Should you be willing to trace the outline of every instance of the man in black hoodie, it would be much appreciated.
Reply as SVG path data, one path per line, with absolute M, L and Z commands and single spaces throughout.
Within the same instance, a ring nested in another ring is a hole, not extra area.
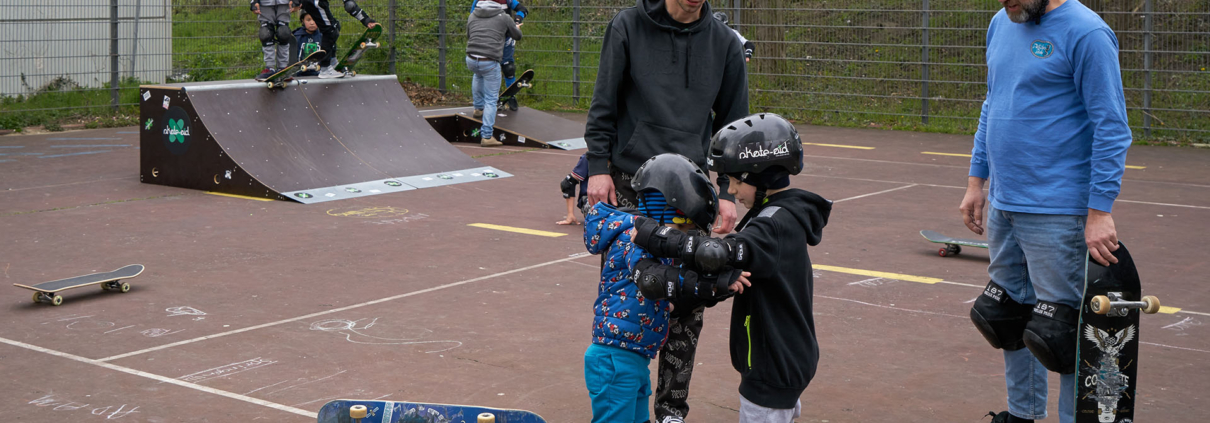
M 630 186 L 631 177 L 644 161 L 661 153 L 677 153 L 688 157 L 705 170 L 710 137 L 722 124 L 748 115 L 747 79 L 743 51 L 729 28 L 712 18 L 710 5 L 703 0 L 638 0 L 636 6 L 622 10 L 612 19 L 604 35 L 597 78 L 585 133 L 589 171 L 588 187 L 589 205 L 602 201 L 624 207 L 637 207 L 636 194 Z M 701 313 L 699 309 L 679 312 L 672 325 L 668 341 L 661 351 L 655 411 L 658 422 L 670 417 L 683 417 L 688 411 L 686 400 L 697 340 L 702 327 Z M 734 197 L 720 194 L 719 215 L 714 232 L 725 233 L 732 231 L 736 217 Z

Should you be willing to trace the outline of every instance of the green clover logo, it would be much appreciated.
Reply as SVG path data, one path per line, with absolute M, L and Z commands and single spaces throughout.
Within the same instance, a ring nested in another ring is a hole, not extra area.
M 184 143 L 185 140 L 183 132 L 185 124 L 184 119 L 168 119 L 169 137 L 169 143 L 176 142 Z
M 153 123 L 154 122 L 152 118 L 148 118 L 145 125 L 145 130 L 151 130 Z

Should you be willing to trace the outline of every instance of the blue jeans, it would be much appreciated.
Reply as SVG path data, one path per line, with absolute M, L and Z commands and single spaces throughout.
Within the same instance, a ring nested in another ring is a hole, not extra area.
M 584 355 L 584 369 L 586 386 L 590 395 L 594 423 L 647 423 L 650 417 L 648 403 L 651 393 L 649 364 L 651 360 L 640 354 L 619 348 L 594 344 L 589 346 Z
M 1003 287 L 1012 299 L 1024 304 L 1035 304 L 1040 300 L 1064 304 L 1078 309 L 1082 300 L 1087 248 L 1084 238 L 1085 216 L 1032 214 L 1003 211 L 990 206 L 987 225 L 990 261 L 988 270 L 991 280 Z M 1017 417 L 1029 419 L 1044 419 L 1046 415 L 1048 370 L 1025 348 L 1015 351 L 1004 351 L 1006 383 L 1008 394 L 1008 411 Z M 1060 376 L 1059 419 L 1061 423 L 1074 423 L 1075 374 Z
M 481 137 L 485 139 L 491 138 L 496 115 L 501 77 L 500 63 L 490 60 L 477 60 L 468 56 L 466 60 L 467 68 L 474 73 L 472 88 L 474 109 L 483 111 Z

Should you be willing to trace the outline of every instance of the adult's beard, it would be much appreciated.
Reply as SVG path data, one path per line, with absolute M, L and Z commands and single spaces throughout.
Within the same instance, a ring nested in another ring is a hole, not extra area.
M 1034 21 L 1040 24 L 1040 19 L 1049 3 L 1049 0 L 1037 0 L 1032 6 L 1022 3 L 1022 11 L 1016 14 L 1008 13 L 1008 16 L 1011 21 L 1015 23 L 1024 23 Z

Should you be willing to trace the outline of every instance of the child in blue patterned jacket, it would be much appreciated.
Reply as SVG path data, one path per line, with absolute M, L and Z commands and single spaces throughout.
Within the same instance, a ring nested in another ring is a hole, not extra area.
M 716 217 L 718 199 L 713 186 L 703 172 L 688 158 L 675 154 L 661 154 L 647 161 L 636 172 L 632 184 L 639 197 L 639 216 L 598 202 L 586 215 L 584 241 L 591 254 L 603 254 L 601 278 L 595 303 L 592 343 L 584 354 L 585 379 L 593 409 L 593 422 L 626 423 L 647 422 L 649 418 L 648 399 L 651 394 L 649 365 L 667 338 L 669 313 L 675 308 L 695 309 L 698 304 L 716 301 L 731 289 L 742 290 L 740 273 L 720 277 L 701 275 L 675 265 L 672 259 L 657 259 L 633 243 L 635 220 L 647 218 L 682 231 L 698 229 L 708 234 Z

